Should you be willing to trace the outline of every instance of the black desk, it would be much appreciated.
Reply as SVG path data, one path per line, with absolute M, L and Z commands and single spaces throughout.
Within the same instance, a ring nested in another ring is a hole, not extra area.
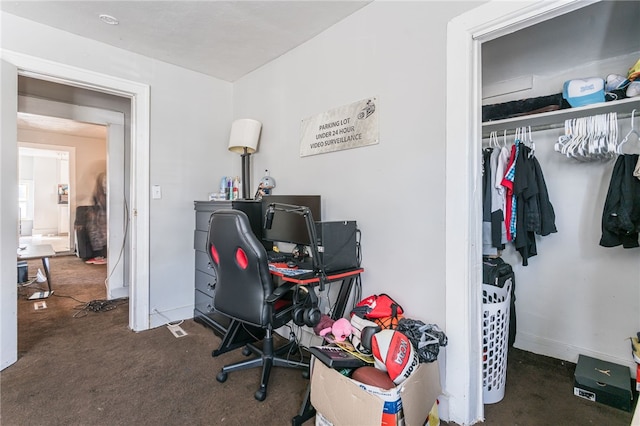
M 222 339 L 218 348 L 212 352 L 212 356 L 216 356 L 245 345 L 248 343 L 254 343 L 256 338 L 262 338 L 264 334 L 264 330 L 257 328 L 251 328 L 250 333 L 246 332 L 246 324 L 243 328 L 242 323 L 231 319 L 219 312 L 215 312 L 210 315 L 209 320 L 215 318 L 216 330 Z M 342 317 L 346 308 L 356 278 L 365 270 L 361 268 L 352 269 L 338 272 L 327 275 L 326 283 L 342 281 L 332 318 L 337 319 Z M 275 271 L 271 271 L 272 275 L 278 277 L 284 281 L 294 283 L 300 285 L 306 285 L 315 286 L 319 284 L 319 276 L 301 278 L 294 275 L 287 275 L 283 273 Z
M 325 282 L 329 284 L 333 282 L 342 281 L 336 304 L 331 317 L 335 320 L 343 317 L 354 284 L 356 280 L 364 270 L 362 267 L 342 271 L 332 272 L 327 275 Z M 310 384 L 307 388 L 304 400 L 298 414 L 292 418 L 292 426 L 300 426 L 306 421 L 312 418 L 316 413 L 315 408 L 311 405 L 310 396 Z M 301 285 L 308 285 L 315 286 L 319 284 L 320 278 L 316 276 L 311 278 L 299 278 L 295 276 L 288 276 L 282 273 L 271 271 L 273 275 L 281 277 L 284 281 L 291 282 Z
M 45 276 L 47 281 L 48 291 L 42 292 L 41 297 L 34 297 L 37 298 L 46 298 L 53 293 L 52 289 L 49 264 L 49 258 L 55 256 L 55 252 L 51 244 L 26 244 L 23 249 L 19 248 L 17 251 L 17 260 L 42 259 L 42 262 Z
M 343 316 L 355 281 L 365 269 L 362 268 L 355 268 L 346 270 L 327 273 L 325 282 L 329 284 L 334 282 L 343 281 L 336 301 L 335 308 L 333 312 L 332 319 L 338 319 Z M 315 286 L 319 285 L 320 280 L 319 276 L 307 277 L 299 277 L 295 275 L 286 275 L 283 273 L 275 271 L 271 271 L 272 275 L 280 277 L 283 281 L 295 283 L 299 285 L 306 285 Z

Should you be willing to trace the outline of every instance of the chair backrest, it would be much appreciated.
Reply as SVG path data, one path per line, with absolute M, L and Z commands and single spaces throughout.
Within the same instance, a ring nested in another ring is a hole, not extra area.
M 207 242 L 207 251 L 217 276 L 214 299 L 214 308 L 218 311 L 235 319 L 261 327 L 267 325 L 271 320 L 271 308 L 264 300 L 274 291 L 274 284 L 269 270 L 267 254 L 265 248 L 252 231 L 249 220 L 246 214 L 240 210 L 222 209 L 214 212 L 210 218 Z

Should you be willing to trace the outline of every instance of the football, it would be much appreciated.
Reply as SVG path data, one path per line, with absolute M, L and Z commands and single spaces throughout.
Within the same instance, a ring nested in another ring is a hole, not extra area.
M 399 384 L 406 380 L 419 364 L 419 360 L 417 354 L 408 337 L 399 331 L 386 329 L 375 334 L 372 338 L 372 354 L 374 358 L 375 365 L 379 370 L 386 371 L 395 384 Z
M 353 372 L 351 378 L 364 384 L 374 386 L 386 390 L 392 389 L 396 386 L 387 373 L 373 366 L 365 366 L 357 368 Z

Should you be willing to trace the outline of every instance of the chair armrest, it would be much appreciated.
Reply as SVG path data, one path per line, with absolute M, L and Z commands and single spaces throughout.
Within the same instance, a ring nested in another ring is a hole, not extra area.
M 296 283 L 286 282 L 281 285 L 277 287 L 266 299 L 266 303 L 272 304 L 283 297 L 286 294 L 295 286 L 297 285 Z

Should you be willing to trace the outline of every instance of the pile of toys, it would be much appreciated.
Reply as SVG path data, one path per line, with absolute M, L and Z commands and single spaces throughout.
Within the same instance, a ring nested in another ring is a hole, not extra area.
M 324 337 L 327 342 L 332 343 L 364 362 L 363 366 L 347 373 L 351 376 L 366 384 L 388 389 L 400 384 L 409 377 L 420 362 L 432 362 L 436 360 L 441 346 L 447 346 L 447 338 L 444 332 L 436 325 L 405 317 L 403 308 L 388 294 L 371 295 L 360 301 L 350 313 L 350 319 L 342 318 L 334 321 L 325 314 L 314 328 L 315 333 Z
M 395 424 L 402 415 L 398 411 L 402 405 L 398 401 L 401 385 L 415 373 L 420 377 L 424 376 L 417 373 L 421 363 L 432 363 L 437 360 L 440 348 L 447 345 L 447 336 L 438 326 L 406 317 L 403 308 L 388 294 L 371 295 L 361 301 L 351 310 L 349 318 L 334 320 L 323 314 L 318 324 L 313 328 L 316 334 L 323 337 L 328 345 L 309 348 L 310 352 L 325 365 L 354 381 L 361 383 L 358 387 L 385 400 L 385 414 L 393 414 L 382 424 Z M 438 425 L 437 399 L 427 416 L 427 425 Z

